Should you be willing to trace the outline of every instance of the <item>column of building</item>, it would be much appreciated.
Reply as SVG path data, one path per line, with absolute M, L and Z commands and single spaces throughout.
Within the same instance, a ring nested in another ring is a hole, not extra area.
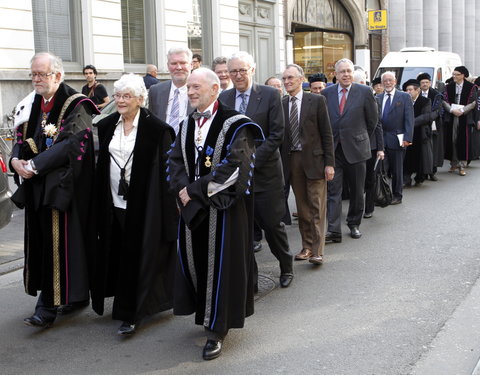
M 406 25 L 405 21 L 406 17 L 406 5 L 404 0 L 390 0 L 388 10 L 389 24 L 391 25 L 389 33 L 390 47 L 390 51 L 398 51 L 406 46 Z
M 406 0 L 406 16 L 405 20 L 406 28 L 406 47 L 418 47 L 424 45 L 423 40 L 423 19 L 422 15 L 423 11 L 423 2 L 416 0 Z
M 439 13 L 438 0 L 423 0 L 423 43 L 422 45 L 426 47 L 431 47 L 439 50 Z
M 465 0 L 465 19 L 464 23 L 465 27 L 464 32 L 465 32 L 464 43 L 464 65 L 470 70 L 474 73 L 475 65 L 475 52 L 476 48 L 475 41 L 475 18 L 476 14 L 475 9 L 475 3 L 478 1 L 472 0 Z M 475 73 L 479 74 L 477 70 Z

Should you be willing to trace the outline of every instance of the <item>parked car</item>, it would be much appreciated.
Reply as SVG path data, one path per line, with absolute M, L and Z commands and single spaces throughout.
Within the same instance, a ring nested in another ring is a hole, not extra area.
M 11 195 L 11 191 L 9 188 L 8 174 L 7 167 L 7 161 L 4 155 L 6 155 L 5 151 L 0 146 L 0 229 L 7 225 L 11 219 L 13 208 L 13 204 L 10 199 Z

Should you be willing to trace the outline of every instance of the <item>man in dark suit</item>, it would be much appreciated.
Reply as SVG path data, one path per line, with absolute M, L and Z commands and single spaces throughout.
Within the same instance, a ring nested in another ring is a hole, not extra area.
M 190 114 L 193 110 L 188 101 L 186 81 L 190 74 L 192 65 L 192 53 L 190 49 L 182 47 L 178 47 L 169 49 L 167 56 L 167 65 L 171 76 L 171 80 L 159 83 L 150 87 L 149 92 L 149 110 L 162 120 L 168 123 L 174 130 L 177 135 L 179 127 L 180 122 Z
M 438 167 L 442 167 L 444 162 L 444 140 L 443 117 L 443 97 L 441 93 L 431 87 L 431 76 L 427 73 L 422 73 L 417 76 L 417 80 L 419 81 L 421 90 L 421 95 L 426 98 L 429 98 L 431 102 L 431 118 L 433 157 L 433 166 L 432 173 L 427 176 L 431 181 L 438 181 L 436 174 Z
M 325 241 L 341 242 L 342 238 L 341 229 L 342 191 L 344 173 L 350 192 L 350 202 L 347 217 L 347 224 L 350 229 L 351 238 L 361 238 L 361 233 L 359 229 L 364 209 L 364 188 L 366 172 L 366 161 L 371 157 L 370 138 L 375 129 L 378 119 L 378 113 L 372 91 L 368 86 L 352 83 L 354 68 L 352 61 L 345 59 L 341 59 L 335 64 L 336 84 L 325 88 L 322 92 L 327 101 L 330 120 L 334 139 L 335 161 L 335 175 L 333 180 L 328 183 L 327 215 L 328 221 L 328 230 Z
M 403 166 L 405 154 L 405 149 L 411 144 L 413 135 L 414 119 L 413 105 L 410 95 L 394 88 L 397 82 L 396 77 L 394 72 L 388 71 L 383 73 L 381 77 L 385 92 L 376 97 L 384 136 L 384 142 L 385 152 L 390 172 L 392 176 L 392 187 L 393 199 L 391 204 L 400 204 L 402 201 L 403 179 Z
M 284 191 L 283 190 L 284 182 L 279 148 L 284 139 L 284 119 L 279 91 L 275 88 L 254 83 L 253 78 L 255 70 L 255 63 L 252 56 L 242 51 L 233 55 L 228 61 L 229 73 L 235 88 L 221 92 L 219 99 L 226 105 L 249 117 L 262 128 L 266 141 L 256 149 L 256 160 L 254 176 L 254 210 L 255 222 L 264 230 L 266 239 L 271 251 L 280 262 L 280 285 L 288 288 L 293 278 L 293 257 L 289 249 L 289 245 L 284 225 L 281 221 L 285 211 Z
M 404 164 L 404 186 L 411 186 L 412 182 L 412 173 L 415 173 L 415 186 L 420 186 L 424 181 L 426 176 L 432 174 L 433 170 L 433 155 L 431 121 L 431 104 L 430 99 L 423 97 L 420 93 L 420 83 L 415 79 L 410 79 L 403 84 L 403 90 L 411 96 L 414 108 L 414 128 L 412 145 L 406 149 Z
M 287 125 L 285 133 L 285 140 L 282 146 L 282 159 L 284 167 L 284 174 L 289 180 L 294 191 L 298 213 L 299 228 L 302 239 L 302 250 L 295 256 L 295 260 L 304 260 L 308 259 L 311 264 L 322 265 L 325 240 L 327 182 L 333 179 L 334 167 L 333 139 L 325 100 L 323 96 L 303 92 L 302 85 L 304 78 L 303 68 L 295 64 L 289 64 L 283 74 L 283 82 L 288 95 L 283 98 L 282 102 Z
M 146 70 L 146 74 L 143 78 L 147 90 L 152 86 L 160 82 L 158 80 L 156 77 L 157 77 L 157 68 L 156 66 L 152 64 L 148 64 Z

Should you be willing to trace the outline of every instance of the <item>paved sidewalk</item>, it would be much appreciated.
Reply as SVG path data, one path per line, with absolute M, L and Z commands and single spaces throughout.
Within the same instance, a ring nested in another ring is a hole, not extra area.
M 23 242 L 24 210 L 13 210 L 13 214 L 11 222 L 6 226 L 0 230 L 0 275 L 17 270 L 23 266 L 23 259 L 24 253 Z

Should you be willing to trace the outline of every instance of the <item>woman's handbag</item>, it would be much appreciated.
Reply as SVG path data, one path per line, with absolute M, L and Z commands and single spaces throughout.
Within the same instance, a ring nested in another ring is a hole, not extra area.
M 375 174 L 374 199 L 375 206 L 385 207 L 391 204 L 393 198 L 392 193 L 385 171 L 383 161 L 382 159 L 381 164 L 380 170 L 377 171 L 377 166 L 380 160 L 381 159 L 377 158 L 374 168 Z

